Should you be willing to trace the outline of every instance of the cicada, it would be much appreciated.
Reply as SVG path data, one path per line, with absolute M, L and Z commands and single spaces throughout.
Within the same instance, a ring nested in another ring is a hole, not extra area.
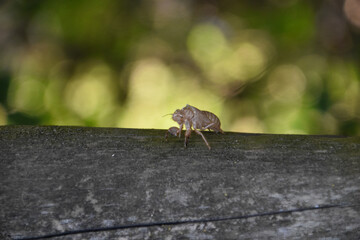
M 179 124 L 179 128 L 177 127 L 170 127 L 167 132 L 165 136 L 166 140 L 169 133 L 180 138 L 183 127 L 185 126 L 186 131 L 185 134 L 185 139 L 184 143 L 185 149 L 188 144 L 188 140 L 190 136 L 192 131 L 200 135 L 209 149 L 210 150 L 211 148 L 209 144 L 204 135 L 199 131 L 204 130 L 214 131 L 217 133 L 224 133 L 220 126 L 221 124 L 219 118 L 214 114 L 210 112 L 200 110 L 197 108 L 187 104 L 184 108 L 176 110 L 172 115 L 172 119 Z

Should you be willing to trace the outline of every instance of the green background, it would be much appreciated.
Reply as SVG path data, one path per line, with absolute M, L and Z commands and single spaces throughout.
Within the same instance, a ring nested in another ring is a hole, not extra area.
M 344 9 L 344 1 L 302 1 L 298 0 L 228 1 L 192 1 L 158 0 L 148 1 L 88 0 L 40 1 L 18 0 L 1 3 L 0 17 L 0 124 L 69 125 L 138 128 L 168 128 L 177 124 L 168 116 L 163 116 L 189 104 L 218 114 L 225 131 L 270 133 L 360 135 L 360 76 L 359 71 L 360 57 L 360 29 Z

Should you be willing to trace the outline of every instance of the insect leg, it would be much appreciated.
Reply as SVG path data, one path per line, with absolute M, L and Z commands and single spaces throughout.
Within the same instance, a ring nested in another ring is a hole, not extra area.
M 188 140 L 191 134 L 192 129 L 190 128 L 189 127 L 186 131 L 185 136 L 184 146 L 186 149 L 188 142 Z
M 201 135 L 206 145 L 208 146 L 209 150 L 211 150 L 211 148 L 207 141 L 205 137 L 201 132 L 196 129 L 193 130 L 198 134 Z
M 205 127 L 203 128 L 205 129 L 209 129 L 212 125 L 213 127 L 214 123 L 212 123 L 210 124 Z
M 181 135 L 181 134 L 183 127 L 184 124 L 182 124 L 184 123 L 180 124 L 179 128 L 180 127 L 178 130 L 178 134 L 180 134 L 178 136 L 180 139 Z

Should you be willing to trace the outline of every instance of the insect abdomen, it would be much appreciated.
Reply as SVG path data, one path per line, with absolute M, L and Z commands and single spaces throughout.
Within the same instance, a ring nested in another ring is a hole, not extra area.
M 209 129 L 214 130 L 214 131 L 223 133 L 223 132 L 220 126 L 221 124 L 219 118 L 214 114 L 210 112 L 206 111 L 202 111 L 211 122 L 214 123 L 210 128 L 209 126 Z

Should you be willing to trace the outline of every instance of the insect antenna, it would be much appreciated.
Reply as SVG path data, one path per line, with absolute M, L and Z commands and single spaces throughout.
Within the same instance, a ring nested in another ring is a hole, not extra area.
M 161 117 L 164 117 L 168 115 L 174 115 L 171 113 L 167 114 L 166 114 Z

